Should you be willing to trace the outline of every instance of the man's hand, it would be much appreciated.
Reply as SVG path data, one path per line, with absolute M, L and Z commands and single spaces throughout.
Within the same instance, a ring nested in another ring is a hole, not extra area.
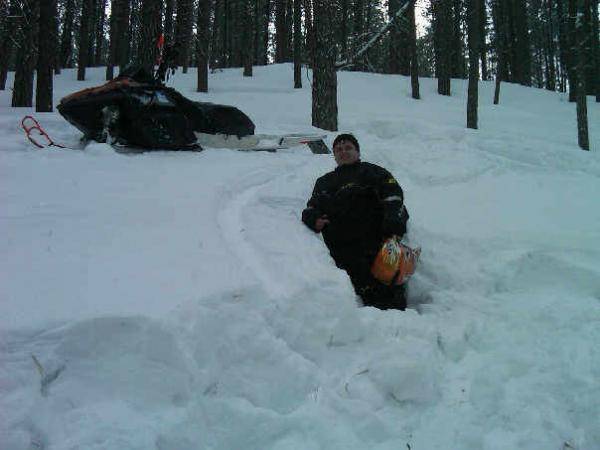
M 330 222 L 327 217 L 327 215 L 324 215 L 316 219 L 315 226 L 314 224 L 315 231 L 320 232 L 324 229 L 324 227 L 330 223 Z

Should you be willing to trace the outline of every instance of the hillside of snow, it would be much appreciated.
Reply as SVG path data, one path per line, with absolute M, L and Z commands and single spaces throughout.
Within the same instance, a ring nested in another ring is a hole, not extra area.
M 411 99 L 408 77 L 343 72 L 338 75 L 339 129 L 357 135 L 363 160 L 386 166 L 401 183 L 410 215 L 408 242 L 423 248 L 420 266 L 409 284 L 409 308 L 406 312 L 359 308 L 347 275 L 335 267 L 321 238 L 302 225 L 300 215 L 317 177 L 334 168 L 333 158 L 300 148 L 271 153 L 207 149 L 201 152 L 151 152 L 124 156 L 105 144 L 80 144 L 80 133 L 58 114 L 10 107 L 11 90 L 0 91 L 0 331 L 0 448 L 8 450 L 266 450 L 417 450 L 600 450 L 600 105 L 588 98 L 591 152 L 577 148 L 575 107 L 565 95 L 503 83 L 500 106 L 492 106 L 493 82 L 480 82 L 480 130 L 465 129 L 467 82 L 453 79 L 451 98 L 436 95 L 436 80 L 421 79 L 421 101 Z M 310 125 L 310 82 L 303 71 L 304 89 L 294 91 L 291 65 L 256 67 L 252 78 L 243 78 L 241 68 L 211 73 L 208 94 L 195 93 L 196 72 L 178 73 L 169 84 L 191 99 L 235 105 L 254 119 L 257 133 L 319 132 Z M 24 138 L 19 119 L 32 113 L 56 141 L 78 149 L 37 150 Z M 66 70 L 56 78 L 55 102 L 68 93 L 103 82 L 104 68 L 89 69 L 87 82 L 77 82 L 75 70 Z M 337 133 L 327 133 L 329 145 Z

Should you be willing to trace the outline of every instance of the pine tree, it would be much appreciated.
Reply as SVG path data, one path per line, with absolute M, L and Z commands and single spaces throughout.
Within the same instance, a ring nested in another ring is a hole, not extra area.
M 192 34 L 193 0 L 177 0 L 177 13 L 175 29 L 175 44 L 179 51 L 177 64 L 183 68 L 183 73 L 187 73 L 188 66 L 189 66 L 190 46 Z
M 97 16 L 96 27 L 95 44 L 94 65 L 98 66 L 102 65 L 103 60 L 104 42 L 104 32 L 106 16 L 106 0 L 98 0 L 96 18 Z
M 294 50 L 294 88 L 302 88 L 301 66 L 302 62 L 302 42 L 301 19 L 301 0 L 293 0 L 294 9 L 293 14 L 294 30 L 293 28 Z
M 315 58 L 313 72 L 312 97 L 312 126 L 332 131 L 337 131 L 337 75 L 335 67 L 336 55 L 334 41 L 334 36 L 328 0 L 313 0 L 313 20 L 315 44 Z
M 435 70 L 438 81 L 438 93 L 442 95 L 451 95 L 451 87 L 452 55 L 453 51 L 451 46 L 453 38 L 453 30 L 449 18 L 452 18 L 452 0 L 432 0 L 432 24 L 434 41 L 435 57 Z
M 243 34 L 243 43 L 240 47 L 243 54 L 243 65 L 244 67 L 243 76 L 250 77 L 253 75 L 253 53 L 254 55 L 253 43 L 254 43 L 252 26 L 254 22 L 254 15 L 253 0 L 243 0 L 244 9 L 242 10 Z
M 141 5 L 141 21 L 140 25 L 137 58 L 138 63 L 150 73 L 153 72 L 154 66 L 158 55 L 157 44 L 158 39 L 161 33 L 161 8 L 162 4 L 161 0 L 144 0 Z
M 287 0 L 275 0 L 275 63 L 281 63 L 289 60 L 288 49 L 288 31 L 286 28 Z
M 467 12 L 468 18 L 468 36 L 469 68 L 468 96 L 467 107 L 467 128 L 478 129 L 478 91 L 479 69 L 479 52 L 480 48 L 479 25 L 480 18 L 479 5 L 479 0 L 468 0 Z
M 411 63 L 411 47 L 410 24 L 408 21 L 396 20 L 390 29 L 389 44 L 389 68 L 388 73 L 395 74 L 409 75 Z M 391 21 L 394 18 L 400 6 L 401 0 L 389 0 L 388 5 L 388 14 Z M 414 11 L 414 7 L 410 8 Z
M 57 13 L 56 4 L 56 0 L 40 1 L 39 29 L 37 36 L 39 55 L 38 53 L 36 87 L 36 112 L 51 112 L 53 109 L 53 71 L 54 57 L 56 48 L 55 37 L 55 24 Z
M 419 84 L 418 73 L 419 75 L 419 59 L 417 51 L 416 21 L 415 19 L 415 4 L 410 5 L 408 20 L 410 24 L 410 73 L 411 77 L 412 99 L 420 99 Z
M 76 5 L 75 0 L 67 0 L 64 14 L 62 22 L 62 29 L 59 62 L 61 67 L 66 68 L 72 67 L 73 61 L 72 51 L 73 49 L 73 35 L 74 21 L 76 9 Z
M 209 53 L 209 43 L 210 35 L 209 31 L 210 9 L 210 0 L 199 0 L 198 4 L 197 19 L 197 64 L 198 68 L 197 75 L 197 92 L 208 92 L 208 75 Z
M 13 84 L 12 107 L 31 107 L 33 102 L 33 79 L 34 75 L 35 61 L 37 50 L 36 40 L 38 21 L 38 2 L 35 0 L 21 0 L 18 10 L 18 30 L 17 34 L 18 48 L 14 84 Z
M 4 90 L 6 88 L 6 84 L 10 58 L 13 50 L 13 38 L 17 30 L 17 0 L 11 0 L 10 3 L 4 3 L 2 6 L 2 12 L 3 16 L 2 27 L 0 31 L 0 90 Z
M 91 40 L 90 38 L 91 24 L 91 17 L 93 9 L 93 0 L 82 0 L 81 24 L 80 27 L 78 43 L 78 66 L 77 79 L 81 81 L 85 80 L 86 67 L 89 65 L 89 52 Z
M 576 55 L 577 63 L 577 99 L 576 104 L 578 136 L 578 145 L 584 150 L 589 150 L 588 119 L 587 114 L 586 79 L 585 75 L 586 59 L 586 43 L 589 39 L 589 35 L 586 31 L 584 20 L 585 11 L 589 4 L 589 0 L 578 0 L 576 8 L 577 13 L 575 25 L 574 40 L 577 51 Z

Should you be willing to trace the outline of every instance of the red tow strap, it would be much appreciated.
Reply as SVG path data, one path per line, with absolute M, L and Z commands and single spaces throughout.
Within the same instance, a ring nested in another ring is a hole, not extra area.
M 39 148 L 44 148 L 48 147 L 53 146 L 61 148 L 67 148 L 62 145 L 58 144 L 54 142 L 40 125 L 34 117 L 30 116 L 25 116 L 20 123 L 22 127 L 26 133 L 28 140 Z M 41 144 L 38 140 L 42 141 L 45 144 Z M 36 132 L 32 134 L 35 129 Z

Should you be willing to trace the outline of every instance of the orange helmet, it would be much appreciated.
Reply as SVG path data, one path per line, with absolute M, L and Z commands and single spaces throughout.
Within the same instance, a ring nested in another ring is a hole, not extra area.
M 394 236 L 386 240 L 377 255 L 372 265 L 371 270 L 372 275 L 380 282 L 387 285 L 400 285 L 406 282 L 415 271 L 418 260 L 421 252 L 420 248 L 413 249 L 399 242 L 398 238 Z

